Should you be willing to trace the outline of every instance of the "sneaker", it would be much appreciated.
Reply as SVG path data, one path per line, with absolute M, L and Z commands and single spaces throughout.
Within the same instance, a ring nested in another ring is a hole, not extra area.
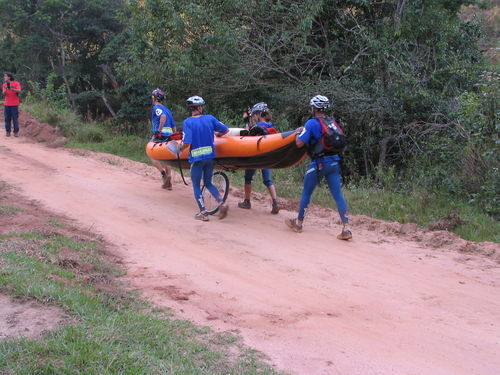
M 172 190 L 171 176 L 164 174 L 166 175 L 162 175 L 163 185 L 162 183 L 162 188 L 169 190 Z
M 279 204 L 277 200 L 273 200 L 271 214 L 278 214 L 280 210 L 280 208 Z
M 251 209 L 251 205 L 250 200 L 245 199 L 243 202 L 239 202 L 238 205 L 239 208 L 246 209 Z
M 209 221 L 209 218 L 207 213 L 205 212 L 201 212 L 197 214 L 194 217 L 195 219 L 203 221 Z
M 14 135 L 14 137 L 18 137 L 19 135 L 19 134 L 15 132 Z
M 295 232 L 299 233 L 302 232 L 302 225 L 301 225 L 297 223 L 297 219 L 286 219 L 285 222 L 285 224 Z
M 219 215 L 218 215 L 220 220 L 224 219 L 227 216 L 229 208 L 226 204 L 222 203 L 219 209 Z
M 337 239 L 342 240 L 347 240 L 352 239 L 352 232 L 350 230 L 344 229 L 337 237 Z
M 6 136 L 9 137 L 10 137 L 10 132 L 6 132 Z

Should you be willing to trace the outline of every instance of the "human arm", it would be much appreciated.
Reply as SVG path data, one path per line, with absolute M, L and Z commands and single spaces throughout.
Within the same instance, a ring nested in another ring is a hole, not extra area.
M 164 126 L 166 122 L 167 116 L 164 114 L 163 113 L 160 117 L 159 121 L 159 125 L 158 132 L 161 133 Z
M 302 126 L 296 129 L 296 137 L 295 141 L 296 145 L 298 148 L 302 148 L 305 144 L 305 142 L 299 138 L 302 134 L 303 135 L 305 129 L 304 126 Z
M 12 91 L 17 92 L 15 93 L 20 93 L 22 89 L 20 83 L 16 81 L 10 81 L 6 83 L 6 88 L 5 92 L 9 89 Z
M 217 137 L 221 137 L 228 133 L 229 131 L 229 129 L 226 130 L 222 132 L 215 132 L 215 134 Z
M 179 151 L 180 155 L 185 149 L 189 148 L 191 144 L 190 143 L 186 143 L 182 142 L 180 148 L 180 153 Z
M 247 110 L 245 110 L 242 115 L 243 120 L 245 124 L 248 124 L 250 119 L 249 111 Z
M 168 127 L 169 125 L 171 129 L 174 134 L 177 130 L 176 127 L 176 124 L 173 118 L 171 111 L 167 109 L 166 114 L 166 121 Z
M 214 130 L 215 134 L 217 137 L 221 137 L 229 132 L 229 128 L 224 124 L 218 120 L 214 117 L 212 118 L 215 120 L 214 125 Z
M 183 130 L 182 128 L 183 135 L 181 143 L 180 152 L 181 153 L 186 149 L 190 147 L 192 142 L 192 133 L 191 128 L 189 124 L 188 119 L 185 119 L 183 125 Z

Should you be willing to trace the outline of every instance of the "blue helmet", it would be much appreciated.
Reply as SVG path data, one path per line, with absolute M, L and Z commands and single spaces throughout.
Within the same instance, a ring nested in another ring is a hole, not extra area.
M 205 105 L 205 102 L 203 98 L 199 96 L 191 96 L 186 101 L 188 106 L 192 107 L 197 106 L 201 106 Z

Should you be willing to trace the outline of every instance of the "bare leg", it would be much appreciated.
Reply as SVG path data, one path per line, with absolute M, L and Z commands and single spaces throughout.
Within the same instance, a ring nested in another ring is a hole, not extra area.
M 157 168 L 160 173 L 164 171 L 164 169 L 160 162 L 157 160 L 152 159 L 150 158 L 152 164 Z
M 164 188 L 168 190 L 172 190 L 172 172 L 170 167 L 166 165 L 164 165 L 165 176 L 164 177 L 162 172 L 162 176 L 163 182 L 162 188 Z
M 268 190 L 271 197 L 273 201 L 277 199 L 277 197 L 276 190 L 274 185 L 270 185 L 272 186 L 268 186 Z
M 244 187 L 244 199 L 246 200 L 250 200 L 251 196 L 252 186 L 251 184 L 245 184 Z
M 272 199 L 272 207 L 271 214 L 278 214 L 280 209 L 279 203 L 277 199 L 277 197 L 276 190 L 274 185 L 269 185 L 268 188 L 269 193 Z
M 162 178 L 162 188 L 164 188 L 168 190 L 172 190 L 171 177 L 171 168 L 167 166 L 164 167 L 160 161 L 156 160 L 150 158 L 151 162 L 158 170 L 161 174 Z
M 246 209 L 250 209 L 251 207 L 250 199 L 251 197 L 252 185 L 250 184 L 245 184 L 244 187 L 244 199 L 243 201 L 238 203 L 238 207 L 241 208 Z

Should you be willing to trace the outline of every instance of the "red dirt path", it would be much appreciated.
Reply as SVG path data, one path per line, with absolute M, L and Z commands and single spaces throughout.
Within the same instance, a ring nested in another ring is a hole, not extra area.
M 282 222 L 293 212 L 283 211 L 278 215 L 270 215 L 267 201 L 255 203 L 249 212 L 236 208 L 237 197 L 229 195 L 230 212 L 226 220 L 204 223 L 192 219 L 196 209 L 191 187 L 185 187 L 177 180 L 173 191 L 162 190 L 154 168 L 109 155 L 49 147 L 25 137 L 7 138 L 0 134 L 0 180 L 10 184 L 27 197 L 38 201 L 47 208 L 76 220 L 79 225 L 103 236 L 112 245 L 110 250 L 121 258 L 128 271 L 127 280 L 154 303 L 172 308 L 176 315 L 219 330 L 237 330 L 247 344 L 265 353 L 277 368 L 296 374 L 370 375 L 374 374 L 491 375 L 500 373 L 500 298 L 499 245 L 491 243 L 469 243 L 447 232 L 419 231 L 415 226 L 384 222 L 364 217 L 354 217 L 354 241 L 344 242 L 334 239 L 340 229 L 335 212 L 317 208 L 311 211 L 302 234 L 292 233 Z M 32 122 L 25 128 L 26 118 L 24 114 L 22 132 L 41 124 Z

